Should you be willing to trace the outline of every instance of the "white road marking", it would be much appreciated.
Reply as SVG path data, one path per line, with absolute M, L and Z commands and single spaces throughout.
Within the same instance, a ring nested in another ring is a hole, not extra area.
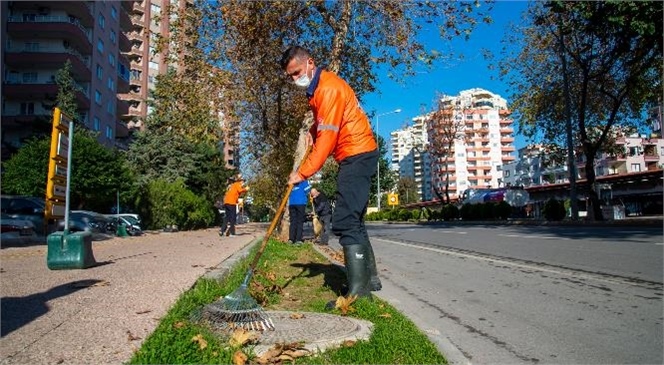
M 457 252 L 441 248 L 437 248 L 427 247 L 406 243 L 394 241 L 382 238 L 374 238 L 377 240 L 397 245 L 435 252 L 444 254 L 473 259 L 480 261 L 492 262 L 532 270 L 568 276 L 576 278 L 581 278 L 614 284 L 618 284 L 630 286 L 638 286 L 640 285 L 631 281 L 618 278 L 612 279 L 597 275 L 575 271 L 572 269 L 561 269 L 549 268 L 533 265 L 517 263 L 496 258 L 487 257 Z

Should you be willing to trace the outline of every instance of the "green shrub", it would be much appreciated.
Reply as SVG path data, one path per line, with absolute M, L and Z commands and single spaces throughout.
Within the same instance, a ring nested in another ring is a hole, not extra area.
M 385 218 L 390 221 L 398 221 L 399 219 L 399 210 L 395 209 L 392 209 L 382 214 L 385 214 Z
M 446 221 L 457 219 L 459 216 L 459 210 L 456 206 L 451 204 L 447 204 L 441 208 L 441 219 L 445 220 Z
M 419 216 L 423 219 L 427 219 L 425 220 L 429 221 L 431 220 L 431 211 L 430 209 L 425 207 L 421 211 L 421 215 Z
M 460 217 L 464 220 L 473 220 L 472 213 L 472 205 L 468 203 L 464 203 L 466 204 L 463 204 L 459 212 L 460 213 Z
M 493 217 L 497 218 L 498 219 L 505 220 L 511 216 L 512 211 L 512 207 L 506 202 L 502 201 L 497 204 L 494 207 Z
M 411 219 L 418 221 L 420 218 L 420 210 L 415 209 L 410 212 L 411 214 Z
M 557 200 L 551 197 L 545 204 L 543 209 L 543 213 L 546 220 L 553 221 L 559 221 L 563 219 L 566 214 L 564 204 Z
M 185 187 L 184 182 L 180 180 L 172 183 L 162 179 L 152 180 L 147 186 L 141 208 L 142 214 L 145 218 L 148 227 L 158 229 L 173 225 L 177 225 L 178 229 L 182 230 L 186 230 L 209 227 L 214 221 L 215 216 L 210 203 L 203 198 L 196 195 Z
M 408 221 L 411 217 L 411 212 L 405 209 L 401 209 L 399 210 L 398 211 L 398 216 L 397 216 L 399 221 Z

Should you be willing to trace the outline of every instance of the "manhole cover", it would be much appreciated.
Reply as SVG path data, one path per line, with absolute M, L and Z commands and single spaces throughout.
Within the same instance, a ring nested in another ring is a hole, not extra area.
M 369 338 L 373 327 L 372 322 L 330 314 L 310 312 L 298 312 L 303 318 L 294 318 L 290 317 L 297 312 L 282 311 L 267 311 L 274 324 L 275 330 L 262 332 L 259 340 L 259 344 L 255 350 L 259 356 L 269 348 L 278 343 L 304 342 L 306 348 L 312 351 L 321 351 L 330 347 L 337 347 L 347 340 L 365 340 Z

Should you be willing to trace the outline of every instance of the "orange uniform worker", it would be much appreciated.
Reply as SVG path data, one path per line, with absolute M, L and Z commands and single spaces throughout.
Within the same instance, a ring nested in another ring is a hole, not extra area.
M 243 185 L 244 181 L 241 174 L 238 174 L 234 180 L 233 178 L 234 183 L 230 184 L 224 196 L 224 204 L 225 216 L 220 231 L 220 235 L 235 236 L 235 227 L 237 219 L 237 206 L 240 196 L 248 191 L 249 187 Z
M 308 142 L 313 145 L 311 153 L 298 169 L 289 176 L 289 183 L 295 184 L 308 178 L 320 170 L 328 156 L 333 155 L 339 166 L 337 182 L 336 203 L 332 218 L 332 232 L 338 236 L 344 251 L 348 278 L 348 295 L 370 296 L 370 290 L 380 290 L 381 284 L 378 276 L 373 252 L 363 220 L 368 202 L 372 177 L 376 172 L 379 154 L 369 121 L 351 87 L 335 74 L 316 66 L 309 52 L 302 47 L 294 46 L 284 52 L 281 61 L 281 67 L 297 86 L 305 89 L 314 118 L 314 123 L 307 138 Z

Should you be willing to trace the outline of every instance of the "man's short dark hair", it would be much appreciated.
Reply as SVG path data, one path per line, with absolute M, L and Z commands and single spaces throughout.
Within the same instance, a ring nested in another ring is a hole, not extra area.
M 291 46 L 283 53 L 281 59 L 280 64 L 283 70 L 285 70 L 288 64 L 294 59 L 307 59 L 311 57 L 309 51 L 299 46 Z

